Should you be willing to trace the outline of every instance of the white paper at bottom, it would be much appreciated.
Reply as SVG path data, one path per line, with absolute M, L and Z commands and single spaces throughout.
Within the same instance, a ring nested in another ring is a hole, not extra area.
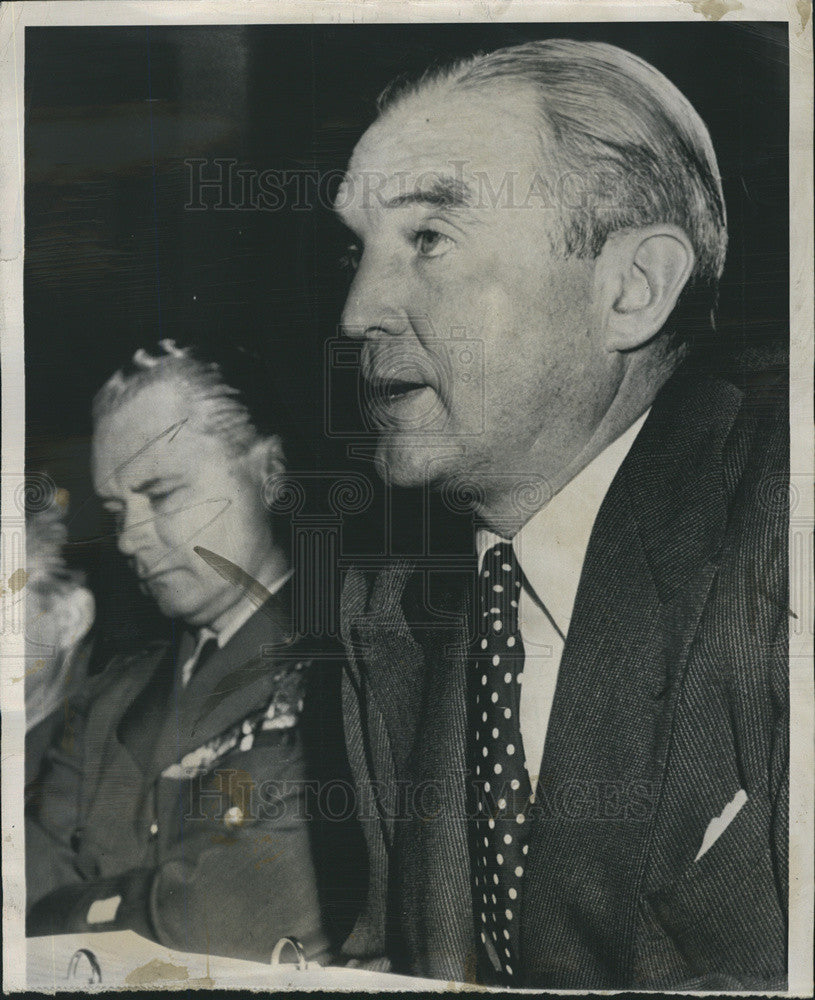
M 346 990 L 350 991 L 401 990 L 443 990 L 453 987 L 454 983 L 337 967 L 310 967 L 300 972 L 295 965 L 284 965 L 273 968 L 269 965 L 216 956 L 172 951 L 129 931 L 110 932 L 31 938 L 27 940 L 27 985 L 29 990 L 52 992 L 69 990 L 95 992 L 113 989 L 155 990 L 222 989 L 235 988 L 270 991 L 293 990 Z M 84 955 L 78 960 L 74 977 L 67 977 L 73 956 L 82 949 L 91 952 L 99 966 L 102 978 L 100 983 L 90 983 L 91 963 Z

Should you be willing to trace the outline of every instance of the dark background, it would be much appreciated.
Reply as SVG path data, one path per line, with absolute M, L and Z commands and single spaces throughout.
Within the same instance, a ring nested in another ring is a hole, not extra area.
M 788 330 L 788 61 L 786 24 L 648 24 L 358 25 L 215 27 L 27 28 L 25 42 L 25 318 L 27 470 L 46 472 L 71 494 L 69 562 L 86 571 L 96 595 L 107 646 L 135 642 L 161 626 L 148 603 L 137 595 L 93 499 L 88 468 L 91 398 L 102 383 L 137 348 L 161 337 L 242 345 L 255 360 L 257 372 L 312 446 L 312 467 L 330 473 L 346 467 L 370 473 L 368 464 L 346 460 L 349 439 L 332 437 L 323 398 L 330 379 L 348 415 L 355 407 L 352 384 L 324 366 L 324 341 L 335 336 L 346 280 L 338 264 L 344 237 L 313 190 L 299 202 L 291 185 L 277 210 L 233 184 L 231 209 L 216 190 L 202 192 L 203 210 L 190 210 L 190 158 L 204 158 L 203 177 L 215 177 L 217 156 L 256 172 L 298 170 L 323 175 L 342 170 L 353 145 L 372 119 L 375 96 L 394 76 L 422 68 L 434 60 L 540 37 L 564 36 L 609 41 L 637 53 L 660 69 L 689 97 L 710 129 L 723 177 L 731 240 L 719 306 L 720 360 L 737 379 L 786 390 Z M 384 555 L 380 499 L 346 527 L 346 555 L 367 551 Z

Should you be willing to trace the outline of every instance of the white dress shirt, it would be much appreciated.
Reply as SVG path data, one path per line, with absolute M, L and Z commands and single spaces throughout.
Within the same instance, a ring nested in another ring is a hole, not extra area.
M 524 575 L 524 583 L 519 602 L 519 624 L 525 655 L 522 675 L 519 720 L 527 767 L 533 788 L 537 782 L 560 663 L 591 532 L 601 505 L 616 474 L 648 415 L 648 410 L 629 429 L 608 446 L 523 526 L 512 539 L 513 550 Z M 480 570 L 485 552 L 497 542 L 506 540 L 487 529 L 479 529 L 476 542 Z
M 192 654 L 181 667 L 182 686 L 186 687 L 193 674 L 202 649 L 207 640 L 214 638 L 219 648 L 223 648 L 226 644 L 249 619 L 258 608 L 257 604 L 245 594 L 238 602 L 222 627 L 218 632 L 206 626 L 201 628 L 198 633 L 196 646 Z M 269 597 L 281 589 L 294 573 L 293 569 L 276 578 L 270 568 L 260 574 L 257 580 L 268 591 Z

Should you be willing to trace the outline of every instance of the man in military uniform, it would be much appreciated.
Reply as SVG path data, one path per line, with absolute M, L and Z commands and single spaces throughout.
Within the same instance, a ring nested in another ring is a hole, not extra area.
M 309 654 L 293 636 L 290 596 L 293 570 L 264 499 L 264 490 L 285 472 L 281 438 L 263 425 L 219 366 L 165 340 L 158 357 L 139 350 L 129 370 L 114 374 L 94 403 L 93 477 L 102 505 L 116 518 L 118 547 L 162 612 L 178 623 L 182 635 L 175 644 L 158 643 L 132 655 L 117 655 L 91 683 L 72 720 L 73 740 L 57 742 L 47 757 L 27 821 L 28 935 L 131 928 L 170 947 L 265 961 L 281 935 L 298 937 L 310 957 L 326 957 L 335 931 L 321 909 L 309 814 L 316 807 L 306 793 L 315 774 L 307 757 L 326 757 L 326 748 L 303 738 L 302 713 L 312 669 Z

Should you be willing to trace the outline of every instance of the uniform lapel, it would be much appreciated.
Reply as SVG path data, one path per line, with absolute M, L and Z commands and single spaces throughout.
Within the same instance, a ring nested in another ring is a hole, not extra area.
M 624 985 L 630 968 L 638 894 L 652 821 L 659 800 L 672 721 L 687 655 L 715 573 L 726 518 L 721 451 L 741 401 L 735 387 L 711 380 L 689 383 L 677 377 L 663 390 L 603 503 L 590 539 L 560 669 L 540 772 L 535 815 L 529 821 L 529 853 L 522 907 L 522 963 L 527 980 L 541 986 L 596 988 Z
M 116 729 L 118 741 L 132 758 L 143 774 L 148 772 L 155 750 L 156 742 L 163 726 L 174 691 L 176 660 L 174 650 L 170 649 L 152 671 L 149 681 L 127 705 Z
M 85 774 L 82 790 L 83 800 L 86 804 L 92 800 L 99 781 L 106 769 L 102 767 L 107 755 L 118 751 L 119 745 L 132 756 L 119 739 L 118 724 L 125 712 L 150 684 L 169 653 L 167 646 L 162 644 L 136 654 L 123 655 L 110 664 L 100 682 L 101 686 L 99 694 L 92 698 L 87 727 Z M 100 742 L 97 734 L 104 734 L 104 742 Z
M 174 690 L 174 707 L 168 714 L 156 747 L 152 770 L 154 775 L 222 733 L 271 698 L 282 661 L 294 658 L 296 653 L 288 630 L 283 591 L 265 603 L 224 646 L 213 652 L 197 669 L 187 687 L 182 689 L 178 678 Z

